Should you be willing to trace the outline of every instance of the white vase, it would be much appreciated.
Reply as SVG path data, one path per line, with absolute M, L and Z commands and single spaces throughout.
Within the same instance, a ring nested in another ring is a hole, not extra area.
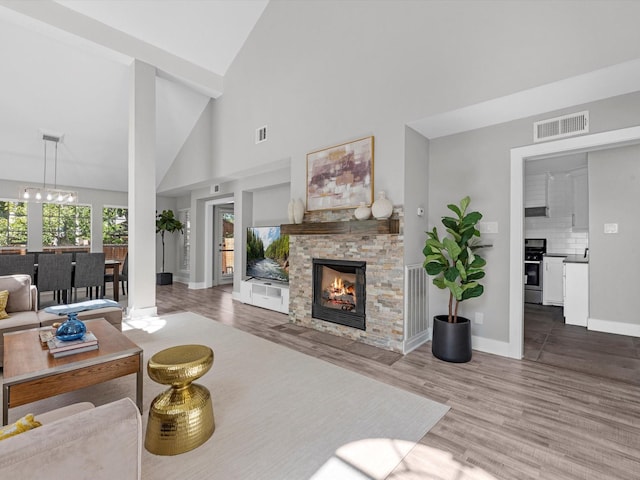
M 376 219 L 387 219 L 391 217 L 393 210 L 393 206 L 390 200 L 386 198 L 386 195 L 384 191 L 381 191 L 377 200 L 374 201 L 371 207 L 371 211 L 373 215 Z
M 294 223 L 299 224 L 300 222 L 301 224 L 304 217 L 305 206 L 301 199 L 296 199 L 294 203 L 293 209 L 294 219 Z
M 360 202 L 359 207 L 355 209 L 354 214 L 355 218 L 358 220 L 366 220 L 370 218 L 371 214 L 371 208 L 364 203 L 366 202 Z
M 288 220 L 291 225 L 295 222 L 294 210 L 295 200 L 291 199 L 288 205 Z

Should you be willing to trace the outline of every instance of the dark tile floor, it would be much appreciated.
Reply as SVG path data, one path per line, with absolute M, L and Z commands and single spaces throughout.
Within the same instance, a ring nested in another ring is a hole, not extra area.
M 640 385 L 640 338 L 590 331 L 583 327 L 564 325 L 563 309 L 559 307 L 525 304 L 524 329 L 524 359 L 574 370 Z

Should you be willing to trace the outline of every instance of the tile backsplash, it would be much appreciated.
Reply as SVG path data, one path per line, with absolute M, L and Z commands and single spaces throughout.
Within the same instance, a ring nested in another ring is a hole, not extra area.
M 582 255 L 588 246 L 588 232 L 584 231 L 572 232 L 572 216 L 568 216 L 556 217 L 552 218 L 546 217 L 529 217 L 525 218 L 525 238 L 547 238 L 547 252 L 558 254 L 570 254 Z

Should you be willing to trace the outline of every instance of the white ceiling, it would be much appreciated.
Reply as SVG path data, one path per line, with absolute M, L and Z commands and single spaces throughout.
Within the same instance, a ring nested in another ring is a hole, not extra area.
M 157 151 L 156 184 L 160 183 L 210 99 L 207 95 L 188 87 L 195 75 L 205 79 L 223 76 L 267 5 L 268 0 L 192 0 L 188 2 L 168 0 L 93 1 L 23 2 L 0 0 L 0 62 L 4 72 L 0 94 L 0 164 L 12 167 L 3 169 L 3 179 L 40 184 L 43 180 L 43 132 L 64 135 L 59 147 L 57 185 L 127 191 L 128 143 L 129 65 L 140 47 L 154 46 L 153 55 L 166 65 L 176 66 L 175 56 L 182 58 L 175 70 L 160 73 L 156 83 L 157 111 Z M 83 29 L 96 31 L 103 28 L 107 38 L 118 38 L 118 43 L 83 38 L 77 33 Z M 180 68 L 185 72 L 183 83 L 168 79 L 182 78 Z M 14 192 L 0 192 L 0 196 L 13 196 Z M 47 183 L 54 183 L 50 168 Z

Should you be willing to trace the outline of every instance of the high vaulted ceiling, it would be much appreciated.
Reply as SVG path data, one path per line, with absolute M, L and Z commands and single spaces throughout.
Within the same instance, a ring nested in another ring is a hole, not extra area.
M 44 146 L 41 134 L 63 135 L 58 152 L 57 185 L 127 191 L 128 143 L 129 67 L 133 58 L 139 58 L 160 68 L 156 86 L 157 108 L 157 151 L 156 184 L 160 183 L 210 99 L 221 94 L 222 78 L 266 7 L 268 0 L 229 0 L 153 1 L 149 0 L 105 1 L 42 1 L 0 0 L 0 63 L 4 74 L 0 94 L 0 162 L 3 166 L 3 178 L 28 183 L 43 183 Z M 53 183 L 52 162 L 45 182 Z M 15 192 L 0 192 L 0 196 L 13 196 Z M 48 159 L 52 161 L 52 149 L 48 150 Z

